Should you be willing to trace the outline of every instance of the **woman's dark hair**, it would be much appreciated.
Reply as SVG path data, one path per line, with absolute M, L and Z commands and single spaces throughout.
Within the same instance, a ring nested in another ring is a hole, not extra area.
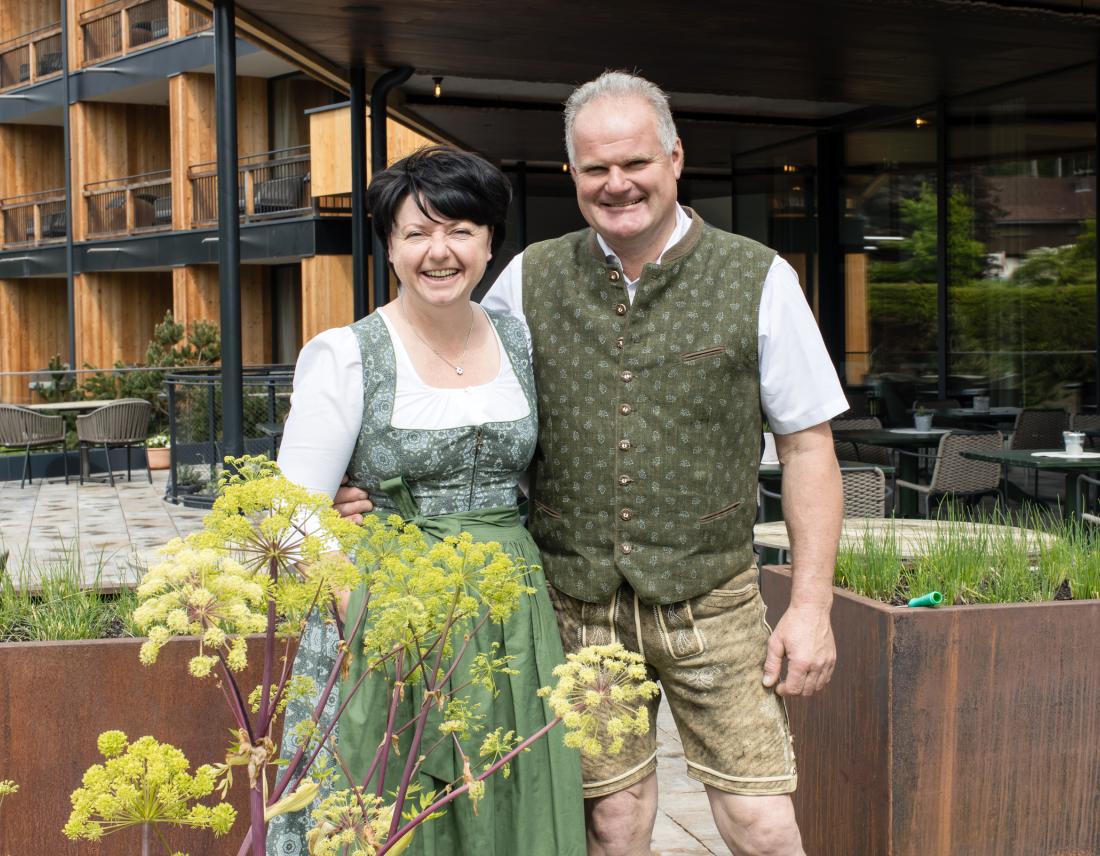
M 367 206 L 372 218 L 374 231 L 387 244 L 399 208 L 407 196 L 411 196 L 425 216 L 432 217 L 429 209 L 448 219 L 465 220 L 493 228 L 491 248 L 494 255 L 504 242 L 506 217 L 512 193 L 510 183 L 501 171 L 480 156 L 451 147 L 442 145 L 424 148 L 398 161 L 374 176 L 367 191 Z

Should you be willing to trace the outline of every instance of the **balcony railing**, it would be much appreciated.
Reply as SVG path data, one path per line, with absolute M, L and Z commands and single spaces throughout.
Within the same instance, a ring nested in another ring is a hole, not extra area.
M 308 145 L 245 156 L 238 160 L 239 213 L 244 222 L 294 216 L 312 210 L 310 187 L 310 150 Z M 218 207 L 216 161 L 191 166 L 189 170 L 193 201 L 193 226 L 217 224 Z
M 169 35 L 168 14 L 168 0 L 114 0 L 81 13 L 80 20 L 84 46 L 84 63 L 93 63 L 138 49 L 166 39 Z
M 172 198 L 170 169 L 87 184 L 84 190 L 88 214 L 87 235 L 93 237 L 133 234 L 168 229 L 172 227 Z
M 0 91 L 20 86 L 29 85 L 56 75 L 62 71 L 62 52 L 61 25 L 57 23 L 22 35 L 0 46 Z
M 209 16 L 195 9 L 189 9 L 185 31 L 188 35 L 206 30 L 212 28 L 212 20 Z
M 5 247 L 34 246 L 64 241 L 67 233 L 64 189 L 55 189 L 42 192 L 0 200 L 0 213 L 3 223 L 3 243 Z

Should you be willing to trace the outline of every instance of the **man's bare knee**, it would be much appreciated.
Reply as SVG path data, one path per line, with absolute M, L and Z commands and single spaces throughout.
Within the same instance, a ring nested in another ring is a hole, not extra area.
M 590 856 L 648 856 L 657 805 L 656 775 L 652 775 L 628 788 L 606 796 L 585 800 L 589 852 Z
M 707 791 L 716 824 L 726 844 L 736 856 L 805 856 L 790 796 L 780 795 L 744 796 L 725 793 L 709 787 Z

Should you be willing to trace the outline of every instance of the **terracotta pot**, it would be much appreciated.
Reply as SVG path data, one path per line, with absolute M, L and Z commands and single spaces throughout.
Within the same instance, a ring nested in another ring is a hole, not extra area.
M 122 729 L 132 741 L 147 734 L 182 749 L 194 770 L 199 764 L 223 762 L 233 721 L 213 677 L 201 681 L 187 674 L 187 661 L 197 652 L 197 640 L 173 640 L 161 652 L 157 664 L 147 667 L 138 662 L 139 638 L 90 641 L 0 644 L 0 777 L 16 780 L 21 791 L 6 798 L 0 816 L 0 853 L 81 856 L 141 853 L 140 834 L 135 828 L 105 836 L 101 844 L 68 841 L 60 832 L 71 811 L 70 797 L 88 767 L 103 760 L 97 750 L 97 735 L 109 729 Z M 208 832 L 164 827 L 160 828 L 173 849 L 199 856 L 235 856 L 248 827 L 247 775 L 236 775 L 230 797 L 239 814 L 230 834 L 217 840 Z M 262 652 L 257 642 L 250 643 L 250 668 L 238 678 L 246 693 L 262 679 Z M 216 793 L 203 802 L 213 804 Z
M 166 447 L 162 448 L 146 448 L 148 469 L 153 470 L 164 470 L 169 468 L 170 464 L 170 449 Z
M 820 695 L 787 701 L 799 768 L 799 784 L 794 799 L 806 852 L 821 856 L 1064 856 L 1100 854 L 1100 790 L 1096 785 L 1100 761 L 1100 679 L 1096 667 L 1096 627 L 1100 625 L 1100 600 L 907 609 L 889 606 L 834 587 L 832 622 L 839 656 L 832 682 Z M 773 628 L 789 602 L 791 573 L 785 568 L 765 567 L 760 577 Z

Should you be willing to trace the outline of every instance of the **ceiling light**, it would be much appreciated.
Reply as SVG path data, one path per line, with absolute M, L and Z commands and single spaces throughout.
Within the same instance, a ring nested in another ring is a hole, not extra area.
M 783 164 L 782 169 L 784 173 L 792 173 L 797 172 L 798 168 L 795 164 Z
M 434 87 L 434 97 L 439 99 L 442 95 L 442 85 L 443 77 L 439 76 L 433 77 Z
M 923 117 L 920 116 L 916 117 L 914 122 L 915 126 L 919 128 L 924 127 L 929 124 L 929 120 Z
M 562 172 L 564 173 L 568 173 L 569 171 L 569 164 L 567 163 L 562 163 Z

